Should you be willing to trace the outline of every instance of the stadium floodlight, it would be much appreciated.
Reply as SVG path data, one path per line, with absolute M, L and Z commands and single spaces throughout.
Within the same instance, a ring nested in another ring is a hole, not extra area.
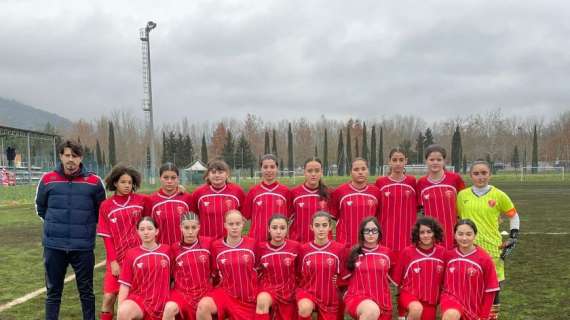
M 156 159 L 154 137 L 153 113 L 152 94 L 151 73 L 150 46 L 149 35 L 150 31 L 156 28 L 157 24 L 152 21 L 148 21 L 146 27 L 140 29 L 140 39 L 142 42 L 143 86 L 143 111 L 145 111 L 147 120 L 147 131 L 149 147 L 149 159 L 148 160 L 149 164 L 148 180 L 150 184 L 154 184 L 155 180 Z

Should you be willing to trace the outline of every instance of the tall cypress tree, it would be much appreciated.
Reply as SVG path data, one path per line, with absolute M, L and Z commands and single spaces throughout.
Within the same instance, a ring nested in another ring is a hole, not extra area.
M 234 140 L 231 131 L 228 128 L 226 136 L 226 140 L 222 150 L 222 156 L 224 160 L 231 168 L 235 168 L 235 147 Z
M 461 163 L 462 157 L 461 153 L 462 153 L 460 130 L 459 126 L 457 126 L 454 132 L 452 139 L 451 159 L 451 163 L 454 168 L 455 173 L 456 172 L 460 172 Z
M 384 175 L 384 159 L 383 140 L 383 127 L 380 127 L 379 140 L 378 160 L 378 165 L 380 169 L 380 175 Z
M 416 150 L 417 154 L 416 161 L 417 164 L 422 164 L 423 162 L 424 152 L 425 140 L 424 136 L 422 132 L 420 132 L 416 141 Z
M 346 161 L 345 165 L 346 169 L 345 168 L 347 174 L 351 172 L 352 158 L 351 136 L 351 130 L 350 121 L 348 127 L 347 125 L 346 142 Z
M 98 165 L 99 166 L 103 167 L 104 165 L 104 161 L 102 155 L 100 144 L 98 138 L 96 141 L 96 161 Z
M 288 125 L 288 170 L 292 172 L 294 169 L 294 164 L 293 145 L 293 136 L 291 124 L 290 122 Z
M 318 157 L 318 151 L 317 144 L 315 144 L 314 149 L 314 157 Z
M 206 141 L 205 134 L 204 132 L 203 134 L 201 148 L 201 161 L 206 164 L 208 163 L 208 153 Z
M 169 149 L 165 131 L 162 131 L 162 155 L 161 162 L 164 163 L 168 161 L 168 159 Z
M 370 171 L 371 175 L 375 176 L 377 173 L 377 164 L 376 143 L 376 128 L 374 124 L 372 127 L 371 133 L 370 152 Z
M 516 169 L 518 169 L 520 166 L 520 157 L 517 144 L 516 146 L 515 144 L 511 160 L 511 166 Z
M 269 132 L 267 131 L 265 131 L 264 142 L 264 154 L 269 154 L 270 152 L 270 143 Z
M 432 132 L 430 128 L 427 128 L 425 132 L 425 138 L 424 149 L 433 144 L 435 144 L 434 138 L 433 137 Z
M 339 133 L 337 151 L 337 172 L 338 176 L 344 176 L 345 174 L 346 162 L 344 148 L 343 136 L 342 129 L 340 129 Z
M 276 157 L 278 157 L 278 152 L 276 140 L 276 131 L 274 128 L 272 131 L 273 135 L 272 136 L 272 144 L 271 153 Z
M 111 167 L 115 166 L 117 162 L 116 155 L 115 136 L 113 123 L 110 120 L 109 123 L 109 163 Z
M 324 134 L 323 153 L 323 172 L 325 176 L 328 176 L 329 172 L 328 157 L 328 135 L 326 127 L 324 130 Z
M 462 173 L 465 175 L 467 172 L 467 162 L 465 154 L 463 154 L 462 169 Z
M 254 156 L 250 144 L 247 140 L 244 134 L 242 133 L 239 138 L 238 141 L 235 155 L 236 167 L 238 169 L 245 169 L 253 167 L 254 161 Z
M 538 142 L 537 131 L 537 127 L 538 126 L 534 125 L 533 132 L 533 138 L 532 157 L 531 164 L 532 168 L 531 170 L 533 174 L 537 173 L 538 161 Z
M 370 160 L 368 144 L 366 123 L 364 122 L 363 122 L 362 141 L 362 157 L 367 160 Z

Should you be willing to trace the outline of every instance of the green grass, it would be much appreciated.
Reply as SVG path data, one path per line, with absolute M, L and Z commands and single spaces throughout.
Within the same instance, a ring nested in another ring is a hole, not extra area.
M 501 294 L 502 304 L 501 319 L 548 319 L 552 320 L 567 319 L 570 312 L 570 291 L 568 287 L 570 283 L 570 266 L 567 262 L 570 256 L 570 234 L 550 235 L 544 233 L 567 233 L 570 220 L 567 202 L 570 197 L 570 181 L 563 182 L 559 179 L 549 182 L 539 179 L 521 184 L 517 179 L 497 176 L 492 183 L 507 192 L 514 201 L 521 216 L 521 238 L 514 254 L 506 263 L 507 280 Z M 41 223 L 34 212 L 33 203 L 34 187 L 21 186 L 14 188 L 0 188 L 0 289 L 0 305 L 44 286 L 41 239 Z M 39 319 L 43 317 L 44 295 L 0 313 L 0 320 L 22 319 Z M 80 306 L 74 282 L 66 284 L 62 304 L 61 319 L 81 319 Z M 98 306 L 101 300 L 101 283 L 104 267 L 95 271 L 95 289 Z M 97 261 L 104 259 L 103 244 L 98 240 L 96 251 Z M 342 182 L 347 181 L 346 177 L 331 177 L 326 180 L 331 185 L 337 185 Z M 154 188 L 145 186 L 142 191 L 147 192 Z

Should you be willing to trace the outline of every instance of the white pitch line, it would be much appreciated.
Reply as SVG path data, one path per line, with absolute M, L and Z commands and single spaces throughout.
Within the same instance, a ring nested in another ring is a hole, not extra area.
M 0 306 L 0 313 L 11 308 L 15 306 L 26 302 L 46 292 L 46 287 L 42 288 L 27 294 L 19 298 L 13 300 L 8 303 L 5 304 Z M 73 275 L 68 276 L 64 279 L 64 283 L 66 283 L 71 281 L 75 278 L 75 274 L 71 274 Z M 94 266 L 94 270 L 101 266 L 105 265 L 105 260 L 104 260 Z
M 525 232 L 521 234 L 539 235 L 566 235 L 570 234 L 569 232 Z

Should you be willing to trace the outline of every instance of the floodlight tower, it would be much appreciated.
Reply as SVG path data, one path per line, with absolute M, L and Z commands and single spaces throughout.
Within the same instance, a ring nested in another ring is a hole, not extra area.
M 146 114 L 147 128 L 147 135 L 149 146 L 147 157 L 147 164 L 149 167 L 148 178 L 149 184 L 154 184 L 156 175 L 155 171 L 156 169 L 156 159 L 154 137 L 153 112 L 152 101 L 151 69 L 149 33 L 156 27 L 156 23 L 152 21 L 148 21 L 146 27 L 140 29 L 140 38 L 142 42 L 142 62 L 143 84 L 143 110 Z

